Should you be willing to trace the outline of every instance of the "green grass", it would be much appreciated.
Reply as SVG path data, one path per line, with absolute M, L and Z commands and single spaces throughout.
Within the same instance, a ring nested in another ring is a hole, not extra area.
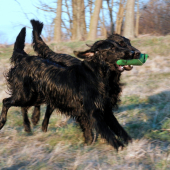
M 0 59 L 9 58 L 10 58 L 13 50 L 13 46 L 7 46 L 9 47 L 1 48 L 0 49 L 1 52 L 0 53 Z
M 170 113 L 168 109 L 170 98 L 170 91 L 164 92 L 145 98 L 140 98 L 140 96 L 134 95 L 130 96 L 126 96 L 122 99 L 122 103 L 119 108 L 116 115 L 120 116 L 118 114 L 122 112 L 126 112 L 127 113 L 122 116 L 121 114 L 122 121 L 126 122 L 126 126 L 125 126 L 133 138 L 140 139 L 144 137 L 151 139 L 156 139 L 156 138 L 160 140 L 170 142 L 170 137 L 169 133 L 170 131 L 165 129 L 170 129 Z

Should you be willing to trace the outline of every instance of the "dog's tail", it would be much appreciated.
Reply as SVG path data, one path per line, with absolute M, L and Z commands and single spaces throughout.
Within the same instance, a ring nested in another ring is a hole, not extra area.
M 45 43 L 40 36 L 41 32 L 42 32 L 43 24 L 44 23 L 34 20 L 29 21 L 31 22 L 33 29 L 32 35 L 33 47 L 34 51 L 38 53 L 38 55 L 44 58 L 48 58 L 48 54 L 50 53 L 52 54 L 54 53 Z
M 24 50 L 25 44 L 26 29 L 27 28 L 23 27 L 17 37 L 14 45 L 14 48 L 12 56 L 10 60 L 12 61 L 10 62 L 15 64 L 18 59 L 22 57 L 18 57 L 20 56 L 27 55 Z

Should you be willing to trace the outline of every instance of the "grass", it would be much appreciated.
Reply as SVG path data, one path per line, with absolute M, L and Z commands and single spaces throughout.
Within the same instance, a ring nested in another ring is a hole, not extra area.
M 169 110 L 170 110 L 169 104 L 170 98 L 170 92 L 168 91 L 166 92 L 162 92 L 162 93 L 147 97 L 146 99 L 140 99 L 140 96 L 134 95 L 136 96 L 129 96 L 122 99 L 122 103 L 119 108 L 118 112 L 123 113 L 121 112 L 126 112 L 126 113 L 123 117 L 122 114 L 120 119 L 122 118 L 124 119 L 123 121 L 132 137 L 138 139 L 140 139 L 144 137 L 151 140 L 155 139 L 159 139 L 163 141 L 170 142 L 170 138 L 169 134 L 170 130 L 170 114 Z M 119 118 L 119 113 L 117 113 L 117 114 Z
M 7 123 L 0 132 L 0 169 L 6 169 L 10 170 L 19 169 L 34 169 L 38 170 L 55 169 L 77 170 L 88 169 L 113 169 L 117 170 L 128 169 L 135 170 L 139 169 L 158 170 L 162 169 L 166 170 L 170 169 L 170 103 L 170 88 L 169 84 L 170 76 L 170 68 L 169 57 L 170 51 L 168 47 L 170 43 L 170 36 L 164 37 L 149 37 L 133 40 L 132 44 L 143 52 L 144 51 L 150 55 L 148 61 L 141 67 L 135 67 L 132 71 L 123 73 L 121 81 L 125 84 L 123 88 L 119 109 L 114 111 L 115 115 L 121 124 L 133 138 L 133 142 L 124 148 L 124 150 L 117 152 L 102 139 L 99 137 L 97 142 L 89 146 L 84 145 L 83 135 L 77 123 L 73 120 L 61 115 L 58 111 L 54 111 L 51 117 L 48 132 L 44 133 L 41 130 L 41 125 L 44 115 L 46 107 L 44 104 L 41 108 L 41 119 L 37 126 L 32 127 L 32 132 L 28 134 L 23 130 L 23 122 L 20 108 L 11 107 L 9 111 Z M 83 50 L 87 49 L 85 43 L 91 44 L 93 42 L 64 42 L 59 44 L 53 43 L 49 46 L 56 51 L 72 54 L 74 50 Z M 0 48 L 0 69 L 4 70 L 9 67 L 9 61 L 12 51 L 12 46 Z M 0 74 L 0 98 L 3 99 L 7 94 L 4 93 L 5 85 L 2 73 Z M 25 50 L 31 54 L 33 53 L 31 46 L 27 45 Z M 29 118 L 31 118 L 32 108 L 29 111 Z M 2 107 L 2 103 L 0 103 L 0 110 Z

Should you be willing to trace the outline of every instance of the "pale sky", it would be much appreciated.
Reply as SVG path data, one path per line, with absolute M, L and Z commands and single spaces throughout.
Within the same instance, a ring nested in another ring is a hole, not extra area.
M 31 27 L 29 19 L 37 19 L 45 23 L 47 23 L 50 18 L 45 18 L 44 13 L 40 10 L 39 10 L 34 6 L 37 5 L 38 7 L 39 1 L 37 0 L 0 0 L 0 43 L 6 43 L 13 44 L 15 40 L 16 37 L 20 31 L 22 27 L 26 26 L 30 28 L 27 28 L 27 33 L 26 42 L 31 42 Z M 55 0 L 48 0 L 49 4 L 54 7 L 56 6 L 56 3 L 51 3 Z M 26 14 L 26 15 L 24 14 L 25 12 Z M 50 20 L 49 23 L 51 22 Z

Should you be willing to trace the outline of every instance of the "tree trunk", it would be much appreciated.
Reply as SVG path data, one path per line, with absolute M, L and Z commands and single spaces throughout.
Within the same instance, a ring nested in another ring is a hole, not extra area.
M 97 32 L 97 28 L 99 17 L 100 10 L 102 5 L 102 0 L 96 0 L 95 2 L 95 6 L 94 11 L 91 17 L 89 31 L 87 39 L 90 40 L 95 40 L 96 38 Z
M 54 41 L 59 42 L 61 41 L 61 20 L 62 6 L 62 0 L 58 0 L 57 4 L 57 8 L 55 21 L 54 28 Z
M 113 10 L 112 11 L 113 7 L 113 0 L 111 0 L 111 7 L 109 4 L 110 0 L 107 0 L 107 3 L 109 11 L 110 19 L 111 22 L 110 27 L 110 31 L 112 35 L 114 33 L 114 29 L 113 16 L 112 12 Z
M 77 13 L 76 15 L 77 11 L 77 0 L 72 0 L 72 6 L 73 14 L 73 18 L 72 16 L 73 20 L 72 31 L 71 30 L 72 34 L 71 40 L 72 38 L 72 40 L 76 40 L 77 34 Z
M 107 31 L 105 25 L 105 19 L 103 7 L 102 8 L 102 18 L 100 20 L 101 24 L 100 29 L 101 27 L 101 37 L 102 35 L 104 39 L 105 38 L 107 37 Z
M 127 0 L 126 9 L 125 20 L 124 31 L 123 35 L 128 38 L 134 38 L 134 8 L 135 0 Z
M 86 28 L 85 15 L 85 11 L 84 0 L 82 0 L 82 2 L 80 4 L 80 17 L 79 21 L 80 29 L 80 33 L 81 35 L 79 37 L 80 40 L 85 40 L 87 32 L 86 33 Z
M 116 26 L 116 32 L 117 34 L 121 34 L 122 23 L 123 21 L 125 8 L 124 7 L 124 0 L 120 0 L 119 9 L 118 14 L 117 12 Z
M 72 38 L 70 39 L 75 40 L 84 40 L 86 35 L 86 28 L 85 17 L 85 13 L 84 0 L 72 0 L 73 17 L 73 21 L 72 34 Z
M 139 33 L 139 21 L 140 17 L 139 8 L 139 0 L 137 0 L 137 7 L 136 20 L 135 34 L 136 37 L 138 37 Z
M 90 17 L 91 19 L 92 12 L 92 8 L 93 0 L 89 0 L 88 5 L 89 5 L 89 9 Z

